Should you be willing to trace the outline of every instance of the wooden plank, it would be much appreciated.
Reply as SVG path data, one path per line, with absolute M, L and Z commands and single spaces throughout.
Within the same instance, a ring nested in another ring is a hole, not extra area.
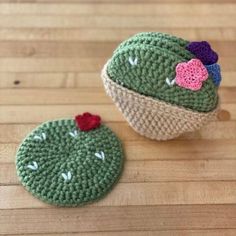
M 88 88 L 95 87 L 103 87 L 102 81 L 100 78 L 100 73 L 95 72 L 83 73 L 64 72 L 60 73 L 22 73 L 16 73 L 0 73 L 0 88 L 71 88 L 90 87 Z M 234 74 L 227 77 L 233 78 Z M 231 84 L 231 80 L 228 82 Z
M 94 57 L 89 58 L 0 58 L 0 72 L 58 72 L 97 72 L 97 73 L 101 71 L 108 58 Z M 220 65 L 222 66 L 222 70 L 229 71 L 235 71 L 236 57 L 221 57 L 219 61 Z
M 146 3 L 150 4 L 151 3 L 172 3 L 170 4 L 179 3 L 189 3 L 189 0 L 113 0 L 113 3 L 142 3 L 142 4 Z M 2 3 L 46 3 L 66 3 L 62 0 L 2 0 Z M 76 4 L 83 3 L 93 3 L 91 4 L 112 3 L 108 0 L 69 0 L 66 2 L 70 4 L 73 3 L 78 3 Z M 218 0 L 212 1 L 214 0 L 191 0 L 191 3 L 222 3 L 222 1 Z M 230 3 L 234 3 L 234 1 L 232 0 L 227 0 L 223 2 L 225 3 L 223 4 Z
M 145 182 L 182 181 L 236 181 L 236 160 L 211 160 L 209 157 L 209 160 L 196 160 L 188 159 L 190 160 L 154 161 L 149 161 L 141 159 L 137 161 L 126 161 L 124 171 L 120 180 L 120 183 L 140 183 Z M 0 185 L 19 185 L 19 182 L 16 173 L 14 160 L 14 156 L 11 156 L 12 162 L 10 163 L 0 163 Z M 125 158 L 129 160 L 129 155 Z
M 172 147 L 174 152 L 179 151 L 183 157 L 182 159 L 186 159 L 191 158 L 191 155 L 193 155 L 199 159 L 199 151 L 205 160 L 206 156 L 201 153 L 201 150 L 209 150 L 211 158 L 219 159 L 220 157 L 229 158 L 234 158 L 231 153 L 235 152 L 234 148 L 236 136 L 236 125 L 235 121 L 225 121 L 223 122 L 212 122 L 207 125 L 199 131 L 196 131 L 192 133 L 185 134 L 175 140 L 172 140 L 165 142 L 152 141 L 138 134 L 125 122 L 120 123 L 106 122 L 106 125 L 112 129 L 123 142 L 130 141 L 134 142 L 141 141 L 146 141 L 145 146 L 147 146 L 147 149 L 140 149 L 136 143 L 133 144 L 131 151 L 137 156 L 140 150 L 140 156 L 146 156 L 147 154 L 147 159 L 151 159 L 157 154 L 151 154 L 158 152 L 160 155 L 160 157 L 171 159 L 172 154 L 168 154 Z M 10 143 L 14 142 L 19 143 L 32 129 L 36 127 L 35 123 L 31 125 L 19 124 L 14 124 L 12 121 L 12 124 L 0 124 L 1 129 L 0 136 L 0 143 Z M 227 149 L 224 148 L 224 144 L 227 145 Z M 186 146 L 186 139 L 188 144 Z M 157 151 L 160 150 L 160 153 Z
M 90 88 L 89 89 L 85 88 L 79 89 L 55 89 L 57 90 L 51 89 L 40 89 L 42 90 L 34 89 L 22 89 L 18 90 L 14 89 L 10 90 L 4 89 L 6 90 L 1 90 L 0 97 L 0 104 L 15 104 L 19 105 L 34 104 L 39 104 L 44 105 L 55 104 L 111 104 L 112 102 L 110 98 L 106 95 L 103 88 L 96 89 Z M 96 78 L 99 79 L 101 78 Z
M 36 124 L 11 124 L 0 124 L 0 131 L 1 129 L 0 136 L 0 143 L 8 143 L 6 144 L 13 143 L 17 143 L 21 142 L 26 135 L 38 125 Z M 3 154 L 3 152 L 1 152 L 0 159 Z
M 97 114 L 100 114 L 104 121 L 111 121 L 122 122 L 125 120 L 120 112 L 117 107 L 112 104 L 96 104 L 98 105 L 90 104 L 85 104 L 87 105 L 82 104 L 78 105 L 76 104 L 74 105 L 49 105 L 45 106 L 41 105 L 2 105 L 0 108 L 0 123 L 33 123 L 44 122 L 48 120 L 54 119 L 58 119 L 66 117 L 74 117 L 75 114 L 82 113 L 86 111 Z M 226 103 L 221 105 L 222 109 L 226 115 L 226 117 L 223 116 L 222 120 L 224 121 L 231 120 L 236 120 L 236 109 L 234 104 Z M 30 116 L 25 116 L 25 114 L 30 114 Z
M 15 90 L 17 89 L 7 90 L 8 89 L 1 90 L 0 97 L 0 104 L 8 104 L 8 105 L 12 104 L 22 105 L 31 104 L 39 104 L 44 105 L 55 104 L 111 104 L 112 102 L 110 98 L 106 95 L 103 88 L 93 89 L 95 88 L 82 88 L 80 89 L 55 89 L 57 90 L 51 89 L 25 89 Z M 96 78 L 99 80 L 101 78 Z M 236 87 L 235 90 L 236 92 Z
M 13 89 L 7 89 L 1 90 L 0 97 L 0 104 L 3 105 L 47 105 L 78 104 L 113 104 L 111 99 L 105 92 L 103 87 L 101 88 L 90 88 L 62 89 L 17 89 L 19 90 Z M 236 87 L 222 88 L 222 86 L 219 90 L 219 95 L 222 103 L 236 103 L 236 97 L 234 96 L 236 93 Z M 97 80 L 101 80 L 101 78 L 97 76 Z
M 202 140 L 204 139 L 196 140 L 174 140 L 166 142 L 150 141 L 144 138 L 142 139 L 145 141 L 124 141 L 122 138 L 122 142 L 124 147 L 126 159 L 130 161 L 181 161 L 214 160 L 234 160 L 236 156 L 236 140 L 227 139 L 221 140 Z M 5 163 L 12 163 L 15 157 L 16 151 L 19 145 L 18 143 L 0 143 L 0 164 Z M 17 134 L 20 128 L 8 134 L 5 141 L 3 138 L 3 142 L 14 139 L 18 142 L 22 141 L 26 134 L 26 132 L 30 132 L 31 128 L 27 125 L 28 131 L 24 129 L 24 133 Z M 202 166 L 203 169 L 206 166 Z M 2 128 L 2 124 L 0 127 Z M 3 131 L 5 130 L 3 127 Z
M 230 71 L 235 71 L 236 62 L 235 57 L 230 57 L 230 56 L 228 57 L 221 57 L 219 58 L 219 62 L 217 62 L 221 65 L 221 69 L 223 70 Z
M 219 57 L 226 56 L 234 56 L 234 53 L 231 51 L 235 49 L 236 51 L 236 46 L 234 42 L 230 41 L 222 41 L 218 40 L 220 41 L 210 41 L 210 43 L 213 49 L 216 50 L 219 55 Z
M 95 72 L 101 71 L 103 66 L 106 62 L 108 58 L 2 58 L 0 61 L 0 72 L 66 72 L 70 71 L 85 72 Z
M 108 42 L 102 42 L 98 41 L 92 42 L 88 42 L 74 41 L 70 42 L 60 41 L 48 41 L 44 42 L 32 41 L 0 41 L 0 57 L 31 57 L 35 58 L 60 57 L 77 57 L 84 58 L 93 57 L 110 57 L 114 49 L 119 45 L 120 41 Z M 235 56 L 234 52 L 236 49 L 236 45 L 235 41 L 210 41 L 212 46 L 218 53 L 221 57 L 230 56 Z
M 236 80 L 233 78 L 236 78 L 236 72 L 224 72 L 223 70 L 222 75 L 222 79 L 223 77 L 222 82 L 222 84 L 221 85 L 226 87 L 226 86 L 228 87 L 235 86 L 236 82 Z
M 167 142 L 163 142 L 153 141 L 151 142 L 146 139 L 145 141 L 125 142 L 125 146 L 126 154 L 128 160 L 171 160 L 169 161 L 178 160 L 200 160 L 204 159 L 208 160 L 218 160 L 235 159 L 236 155 L 236 148 L 235 144 L 236 140 L 232 139 L 224 139 L 214 140 L 213 138 L 209 140 L 203 139 L 204 137 L 200 139 L 186 140 L 172 140 Z
M 235 114 L 236 116 L 236 108 L 235 104 L 231 103 L 225 103 L 227 104 L 222 104 L 222 106 L 221 106 L 224 111 L 225 109 L 226 113 L 230 116 L 226 118 L 227 120 L 232 119 L 233 121 L 236 117 Z
M 15 57 L 13 58 L 22 57 L 32 57 L 36 58 L 55 57 L 77 57 L 81 58 L 86 57 L 84 58 L 93 57 L 107 57 L 111 56 L 113 51 L 120 42 L 79 42 L 73 41 L 75 42 L 51 41 L 47 42 L 27 41 L 20 42 L 16 41 L 0 41 L 0 57 Z M 224 51 L 227 51 L 227 46 L 225 46 Z M 232 46 L 231 51 L 234 50 Z M 231 43 L 228 44 L 231 45 Z
M 16 185 L 20 184 L 20 183 L 17 177 L 15 164 L 7 164 L 1 163 L 0 166 L 0 186 L 3 185 Z M 11 157 L 14 158 L 14 156 Z
M 205 17 L 201 17 L 193 15 L 191 17 L 191 21 L 189 21 L 189 16 L 182 15 L 178 15 L 173 17 L 164 15 L 162 16 L 157 15 L 153 16 L 125 16 L 121 17 L 117 16 L 99 16 L 95 15 L 91 16 L 78 16 L 72 15 L 62 16 L 55 15 L 53 16 L 49 15 L 45 15 L 43 17 L 36 15 L 17 15 L 13 17 L 8 15 L 0 15 L 0 27 L 26 28 L 30 27 L 41 28 L 71 28 L 75 27 L 82 28 L 131 28 L 150 27 L 151 24 L 153 28 L 154 27 L 163 28 L 167 27 L 184 28 L 192 27 L 201 28 L 214 27 L 212 28 L 225 27 L 236 27 L 236 19 L 235 15 L 227 15 L 225 14 L 220 16 L 208 14 L 206 22 Z
M 236 232 L 236 230 L 234 229 L 210 229 L 208 230 L 171 230 L 145 231 L 132 231 L 112 232 L 98 232 L 78 233 L 60 233 L 60 236 L 111 236 L 157 236 L 155 235 L 162 236 L 203 236 L 201 235 L 208 236 L 223 236 L 221 235 L 228 236 L 235 236 Z M 58 236 L 58 234 L 42 234 L 45 236 Z M 38 236 L 41 234 L 27 234 L 27 236 Z M 20 234 L 13 234 L 15 235 L 10 235 L 12 236 L 16 236 Z
M 118 183 L 112 191 L 104 198 L 97 202 L 92 204 L 91 206 L 129 206 L 146 205 L 144 206 L 153 205 L 172 205 L 195 204 L 236 204 L 236 181 L 199 182 L 193 181 L 195 182 L 171 182 L 149 183 Z M 50 208 L 51 206 L 42 202 L 30 194 L 21 186 L 12 186 L 0 186 L 0 209 L 36 208 Z M 17 195 L 17 198 L 13 197 Z
M 128 3 L 120 3 L 116 4 L 109 2 L 109 4 L 105 3 L 93 4 L 82 3 L 77 3 L 65 4 L 67 3 L 56 4 L 52 1 L 50 4 L 46 4 L 42 3 L 41 4 L 29 3 L 2 3 L 0 7 L 0 14 L 5 15 L 22 15 L 20 14 L 29 15 L 95 15 L 119 15 L 124 16 L 153 15 L 196 15 L 205 16 L 211 14 L 220 15 L 224 15 L 226 11 L 228 15 L 229 14 L 234 14 L 236 10 L 236 6 L 233 4 L 227 3 L 222 6 L 222 4 L 196 3 L 176 3 L 171 4 L 163 2 L 158 4 L 154 3 L 147 4 L 135 3 L 136 4 Z M 192 12 L 188 11 L 189 8 L 191 8 Z
M 0 144 L 0 161 L 1 165 L 3 163 L 10 163 L 15 156 L 18 145 L 14 144 Z
M 93 104 L 89 105 L 51 105 L 43 106 L 45 105 L 31 106 L 25 105 L 21 106 L 17 105 L 17 106 L 12 105 L 8 106 L 0 106 L 0 123 L 32 123 L 45 121 L 55 119 L 62 119 L 66 117 L 74 117 L 76 114 L 85 112 L 86 111 L 90 112 L 94 114 L 100 114 L 104 121 L 124 121 L 124 119 L 119 111 L 114 105 L 110 104 L 98 105 Z
M 167 206 L 138 206 L 116 207 L 91 207 L 58 209 L 27 209 L 1 210 L 0 223 L 0 234 L 7 234 L 54 233 L 84 232 L 113 231 L 166 230 L 186 229 L 190 230 L 201 229 L 226 229 L 228 228 L 235 229 L 236 223 L 236 205 L 213 205 Z
M 89 88 L 96 87 L 103 88 L 103 84 L 100 78 L 100 72 L 86 72 L 82 73 L 68 72 L 56 73 L 58 72 L 52 73 L 26 73 L 28 72 L 22 73 L 15 72 L 9 73 L 0 72 L 0 88 L 35 88 L 39 89 L 44 88 L 85 88 L 83 87 Z M 233 72 L 227 72 L 223 71 L 222 74 L 223 79 L 221 84 L 221 88 L 224 87 L 236 87 L 236 80 L 234 79 L 236 76 L 236 72 L 232 71 Z
M 236 103 L 236 99 L 234 99 L 234 95 L 236 92 L 236 86 L 235 88 L 231 86 L 232 87 L 224 88 L 220 87 L 219 89 L 219 93 L 220 99 L 222 103 Z
M 235 139 L 236 135 L 233 134 L 233 132 L 235 132 L 236 125 L 235 122 L 211 122 L 200 130 L 200 131 L 182 135 L 180 138 L 185 139 Z M 228 132 L 227 134 L 224 132 Z
M 117 41 L 122 41 L 131 36 L 139 32 L 146 31 L 157 31 L 169 33 L 177 36 L 191 40 L 215 40 L 236 41 L 236 28 L 232 27 L 209 27 L 205 28 L 201 27 L 182 28 L 168 27 L 164 25 L 162 28 L 158 27 L 151 27 L 151 25 L 147 27 L 132 28 L 128 29 L 123 28 L 117 29 L 112 28 L 110 29 L 106 29 L 88 28 L 90 29 L 74 27 L 76 28 L 14 28 L 0 27 L 0 40 L 17 40 L 26 41 L 30 40 L 51 41 L 60 41 L 62 40 L 71 42 L 76 40 L 85 42 L 90 41 L 100 41 L 104 42 Z
M 75 87 L 75 82 L 77 85 L 75 78 L 75 73 L 71 73 L 67 72 L 63 73 L 59 73 L 55 72 L 57 73 L 0 73 L 0 88 L 60 88 Z

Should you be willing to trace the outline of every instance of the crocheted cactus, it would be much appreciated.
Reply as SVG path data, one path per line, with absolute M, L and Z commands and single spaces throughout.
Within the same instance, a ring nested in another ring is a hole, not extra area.
M 180 63 L 186 62 L 197 58 L 191 51 L 186 48 L 189 42 L 180 38 L 166 34 L 160 33 L 140 33 L 125 41 L 115 50 L 113 55 L 107 66 L 107 72 L 110 78 L 115 82 L 127 88 L 143 95 L 149 96 L 171 104 L 201 112 L 209 112 L 216 108 L 218 101 L 217 88 L 210 75 L 202 79 L 199 85 L 192 88 L 194 89 L 186 89 L 186 87 L 179 86 L 175 81 L 176 73 L 176 66 Z M 189 73 L 195 73 L 194 68 L 190 67 L 189 69 Z M 207 71 L 201 71 L 202 74 L 206 75 Z M 198 62 L 192 61 L 192 64 L 197 64 Z M 182 65 L 183 67 L 189 65 Z M 200 69 L 205 70 L 205 68 Z
M 94 126 L 94 121 L 82 121 L 81 127 L 91 127 L 91 123 L 95 128 L 85 132 L 77 128 L 74 120 L 70 119 L 66 120 L 60 120 L 43 123 L 28 135 L 21 145 L 17 153 L 16 162 L 17 173 L 22 183 L 28 191 L 41 200 L 51 204 L 62 206 L 73 206 L 82 205 L 89 202 L 97 200 L 104 196 L 113 186 L 116 182 L 121 172 L 123 164 L 123 154 L 120 142 L 113 132 L 107 126 L 101 125 L 99 127 Z

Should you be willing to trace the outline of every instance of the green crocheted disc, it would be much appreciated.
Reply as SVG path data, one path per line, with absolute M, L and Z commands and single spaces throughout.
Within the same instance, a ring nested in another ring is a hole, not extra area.
M 109 192 L 118 179 L 122 170 L 123 162 L 123 154 L 121 144 L 115 134 L 107 127 L 103 125 L 96 129 L 91 130 L 88 132 L 80 131 L 76 126 L 73 119 L 64 120 L 50 121 L 42 124 L 30 133 L 19 147 L 16 158 L 16 163 L 17 173 L 22 183 L 26 188 L 30 192 L 36 197 L 43 201 L 54 205 L 63 206 L 76 206 L 85 204 L 99 199 Z

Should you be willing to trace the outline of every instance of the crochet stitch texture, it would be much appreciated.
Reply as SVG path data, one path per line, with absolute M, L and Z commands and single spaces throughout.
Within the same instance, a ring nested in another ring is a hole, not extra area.
M 215 64 L 207 65 L 206 66 L 207 69 L 209 74 L 210 74 L 212 78 L 215 85 L 218 86 L 219 86 L 222 79 L 221 76 L 221 71 L 220 67 L 216 62 Z
M 175 80 L 176 84 L 177 84 L 182 87 L 193 90 L 193 91 L 201 89 L 202 85 L 202 82 L 206 80 L 208 78 L 208 74 L 207 70 L 200 60 L 196 59 L 191 59 L 191 60 L 187 62 L 179 63 L 176 67 L 176 76 Z
M 187 49 L 188 41 L 177 37 L 162 33 L 152 32 L 140 33 L 121 43 L 104 66 L 101 75 L 106 93 L 110 96 L 129 124 L 136 132 L 149 138 L 159 140 L 166 140 L 175 138 L 186 132 L 191 132 L 199 129 L 210 121 L 215 119 L 219 108 L 217 80 L 218 72 L 217 74 L 214 66 L 209 74 L 210 69 L 194 54 Z M 206 52 L 202 48 L 203 43 L 199 42 L 201 47 L 197 47 L 195 53 Z
M 75 121 L 71 119 L 51 121 L 42 124 L 30 133 L 19 147 L 16 158 L 16 165 L 17 173 L 22 183 L 28 191 L 41 200 L 50 204 L 61 206 L 76 206 L 85 204 L 100 199 L 108 193 L 117 181 L 123 166 L 123 154 L 121 144 L 117 137 L 109 128 L 104 125 L 100 125 L 100 127 L 86 132 L 80 131 L 76 126 Z
M 154 33 L 140 33 L 123 42 L 114 52 L 112 57 L 107 66 L 107 72 L 110 78 L 119 85 L 143 95 L 152 97 L 168 103 L 196 111 L 203 112 L 208 112 L 214 110 L 216 107 L 218 102 L 217 89 L 210 77 L 202 83 L 201 89 L 197 91 L 193 91 L 167 82 L 169 81 L 173 81 L 176 75 L 175 72 L 175 67 L 179 63 L 188 61 L 196 57 L 185 48 L 189 43 L 188 41 L 166 34 L 152 32 Z
M 186 46 L 186 50 L 187 49 L 192 53 L 199 59 L 201 60 L 204 65 L 210 65 L 216 63 L 218 60 L 218 54 L 214 51 L 212 49 L 210 45 L 207 41 L 202 41 L 200 42 L 191 42 Z

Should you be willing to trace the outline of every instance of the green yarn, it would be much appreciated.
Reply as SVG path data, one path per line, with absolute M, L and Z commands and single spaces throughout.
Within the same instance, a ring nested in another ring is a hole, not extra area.
M 180 87 L 176 85 L 170 87 L 166 82 L 166 78 L 173 80 L 175 77 L 175 68 L 178 63 L 190 60 L 195 57 L 184 47 L 188 44 L 188 41 L 167 34 L 150 32 L 148 33 L 141 33 L 134 36 L 120 44 L 114 52 L 112 57 L 108 64 L 107 72 L 111 79 L 117 83 L 125 87 L 141 94 L 155 98 L 166 102 L 172 104 L 201 112 L 208 112 L 214 109 L 217 105 L 218 100 L 217 93 L 217 89 L 211 78 L 207 79 L 200 90 L 194 91 Z M 132 65 L 129 61 L 130 57 L 134 62 L 137 57 L 137 61 L 136 65 Z
M 160 48 L 166 49 L 178 55 L 183 57 L 187 60 L 191 60 L 194 56 L 192 53 L 187 50 L 183 50 L 183 48 L 185 48 L 188 43 L 189 42 L 184 40 L 176 37 L 165 34 L 159 33 L 140 33 L 128 39 L 119 45 L 116 51 L 116 52 L 123 48 L 127 46 L 141 44 L 145 44 L 151 46 L 156 46 Z
M 103 125 L 96 129 L 84 132 L 77 129 L 74 120 L 62 120 L 50 121 L 42 124 L 30 133 L 19 147 L 16 158 L 16 165 L 17 173 L 22 183 L 26 188 L 30 192 L 36 197 L 47 203 L 60 206 L 76 206 L 85 204 L 99 199 L 106 195 L 111 189 L 118 179 L 122 170 L 123 164 L 123 154 L 121 144 L 115 134 L 107 127 Z
M 142 38 L 143 36 L 145 37 L 149 37 L 154 39 L 158 38 L 161 39 L 165 39 L 169 41 L 170 42 L 176 43 L 180 45 L 181 47 L 185 47 L 188 43 L 188 41 L 170 34 L 159 32 L 143 32 L 139 33 L 133 36 L 132 38 Z

